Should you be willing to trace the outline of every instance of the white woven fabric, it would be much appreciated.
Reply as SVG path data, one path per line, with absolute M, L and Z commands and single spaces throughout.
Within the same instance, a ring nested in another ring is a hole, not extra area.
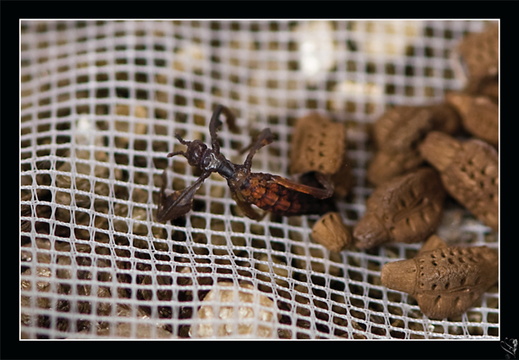
M 371 251 L 347 251 L 332 253 L 310 239 L 311 226 L 318 216 L 279 218 L 270 216 L 259 222 L 242 216 L 222 178 L 213 174 L 196 194 L 194 208 L 184 219 L 162 225 L 154 220 L 163 169 L 172 167 L 177 190 L 195 181 L 198 174 L 180 157 L 166 159 L 167 152 L 183 149 L 173 135 L 178 132 L 188 140 L 197 138 L 209 142 L 208 122 L 215 104 L 222 103 L 235 111 L 240 132 L 220 131 L 221 152 L 234 162 L 244 161 L 238 150 L 247 145 L 255 134 L 269 126 L 277 140 L 256 154 L 252 169 L 287 176 L 291 134 L 295 119 L 317 109 L 348 126 L 348 151 L 356 187 L 338 207 L 346 224 L 353 226 L 364 212 L 366 199 L 372 190 L 366 180 L 366 166 L 373 152 L 366 129 L 390 104 L 423 104 L 442 99 L 445 92 L 463 86 L 450 53 L 465 32 L 482 30 L 484 21 L 338 21 L 21 21 L 21 202 L 22 210 L 20 293 L 21 338 L 81 338 L 120 337 L 183 338 L 202 335 L 200 329 L 210 323 L 212 336 L 295 338 L 424 338 L 499 339 L 499 293 L 496 287 L 485 294 L 480 302 L 455 321 L 433 321 L 422 315 L 413 298 L 380 285 L 380 268 L 387 262 L 412 257 L 421 245 L 387 245 Z M 467 243 L 498 248 L 497 236 L 451 201 L 438 234 L 451 243 Z M 230 296 L 218 297 L 219 282 L 234 283 Z M 210 304 L 217 308 L 208 321 L 199 309 Z

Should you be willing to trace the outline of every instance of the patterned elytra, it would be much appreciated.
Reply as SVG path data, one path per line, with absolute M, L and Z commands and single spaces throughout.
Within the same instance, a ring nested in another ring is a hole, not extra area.
M 444 247 L 428 251 L 421 251 L 415 258 L 386 264 L 382 269 L 381 280 L 383 285 L 389 288 L 405 292 L 414 297 L 423 313 L 430 318 L 439 319 L 460 315 L 473 305 L 487 289 L 496 283 L 498 278 L 498 261 L 497 252 L 485 246 L 475 247 Z
M 437 172 L 431 168 L 421 168 L 411 172 L 397 177 L 377 187 L 366 202 L 366 213 L 355 226 L 353 234 L 358 248 L 367 249 L 389 242 L 399 242 L 410 243 L 423 241 L 435 231 L 441 219 L 445 194 Z
M 421 145 L 421 152 L 425 159 L 439 170 L 444 187 L 449 194 L 487 225 L 496 230 L 498 229 L 498 157 L 497 152 L 493 147 L 482 141 L 474 139 L 460 141 L 440 132 L 431 132 Z

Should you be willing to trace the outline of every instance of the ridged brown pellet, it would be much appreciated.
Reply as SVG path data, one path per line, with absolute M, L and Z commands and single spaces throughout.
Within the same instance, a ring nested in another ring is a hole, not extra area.
M 481 32 L 475 33 L 471 33 L 465 36 L 457 46 L 457 51 L 463 62 L 467 70 L 468 76 L 472 79 L 481 79 L 497 75 L 498 71 L 499 55 L 499 40 L 498 38 L 499 28 L 496 23 L 495 25 L 490 25 Z
M 343 222 L 339 213 L 337 212 L 329 212 L 325 214 L 316 222 L 312 228 L 312 239 L 318 243 L 319 243 L 331 251 L 337 252 L 341 251 L 351 244 L 352 240 L 351 231 Z
M 444 102 L 436 105 L 418 106 L 397 106 L 388 110 L 378 118 L 374 126 L 373 135 L 377 150 L 368 166 L 367 177 L 371 183 L 377 185 L 405 172 L 416 168 L 423 163 L 423 159 L 418 149 L 418 145 L 430 131 L 436 130 L 452 134 L 460 128 L 460 119 L 454 108 Z
M 464 129 L 476 137 L 486 141 L 493 145 L 497 145 L 499 140 L 498 125 L 498 105 L 488 97 L 484 96 L 477 96 L 456 92 L 447 94 L 446 99 L 459 112 Z
M 442 183 L 449 194 L 485 224 L 495 230 L 498 230 L 498 154 L 494 147 L 481 140 L 471 139 L 462 141 L 440 132 L 431 132 L 419 147 L 424 158 L 440 172 Z
M 434 319 L 448 318 L 460 315 L 469 309 L 481 296 L 487 290 L 498 281 L 498 257 L 496 251 L 485 246 L 473 247 L 450 247 L 442 244 L 431 250 L 420 251 L 418 255 L 411 259 L 388 263 L 383 266 L 381 273 L 381 281 L 383 285 L 391 289 L 405 292 L 415 298 L 422 312 L 427 316 Z M 426 247 L 430 240 L 435 241 L 435 235 L 423 245 Z
M 313 112 L 298 119 L 294 131 L 293 137 L 291 142 L 290 161 L 290 174 L 306 174 L 316 172 L 325 176 L 321 178 L 329 178 L 328 182 L 333 185 L 335 195 L 341 197 L 345 196 L 349 191 L 352 185 L 351 168 L 347 163 L 346 144 L 346 129 L 343 123 L 335 122 L 328 117 L 317 112 Z
M 423 241 L 435 231 L 438 226 L 442 216 L 445 193 L 438 174 L 434 169 L 425 167 L 394 178 L 378 186 L 369 197 L 366 203 L 366 212 L 356 225 L 353 234 L 357 247 L 363 249 L 373 248 L 384 243 L 397 242 L 411 243 Z
M 293 135 L 290 162 L 290 172 L 296 174 L 316 171 L 328 175 L 332 175 L 338 172 L 343 164 L 346 152 L 346 131 L 344 124 L 333 122 L 327 117 L 318 113 L 310 113 L 309 115 L 302 117 L 297 121 Z

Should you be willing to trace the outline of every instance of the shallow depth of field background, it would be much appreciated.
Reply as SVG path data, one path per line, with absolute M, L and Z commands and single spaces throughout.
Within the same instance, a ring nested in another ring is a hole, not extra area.
M 413 298 L 380 285 L 380 268 L 387 262 L 413 257 L 421 244 L 388 245 L 373 250 L 332 253 L 311 240 L 310 233 L 317 216 L 282 218 L 271 215 L 259 222 L 243 217 L 232 198 L 224 180 L 216 174 L 207 179 L 195 197 L 194 209 L 184 218 L 163 225 L 154 220 L 163 169 L 170 167 L 175 173 L 174 189 L 181 189 L 196 180 L 198 174 L 182 157 L 166 158 L 166 153 L 183 148 L 173 136 L 177 131 L 187 140 L 199 139 L 209 142 L 208 124 L 214 105 L 221 103 L 235 111 L 240 132 L 220 131 L 222 154 L 238 164 L 245 158 L 237 152 L 264 128 L 269 126 L 277 139 L 254 156 L 253 170 L 288 176 L 290 141 L 296 119 L 315 109 L 346 125 L 354 188 L 338 205 L 345 224 L 353 226 L 365 211 L 365 201 L 372 190 L 364 175 L 374 148 L 368 136 L 369 127 L 388 106 L 399 104 L 416 105 L 442 101 L 445 91 L 462 88 L 464 82 L 451 50 L 467 32 L 483 30 L 484 21 L 21 21 L 21 196 L 22 216 L 20 262 L 21 338 L 81 338 L 118 337 L 187 338 L 203 320 L 196 315 L 207 293 L 220 282 L 251 284 L 247 291 L 257 299 L 265 294 L 275 306 L 276 322 L 254 324 L 247 336 L 254 337 L 262 326 L 270 327 L 275 338 L 424 338 L 499 339 L 498 288 L 493 288 L 466 314 L 449 321 L 431 320 L 422 315 Z M 439 234 L 450 244 L 486 245 L 497 249 L 497 236 L 454 202 L 448 200 Z M 266 310 L 256 303 L 257 311 Z

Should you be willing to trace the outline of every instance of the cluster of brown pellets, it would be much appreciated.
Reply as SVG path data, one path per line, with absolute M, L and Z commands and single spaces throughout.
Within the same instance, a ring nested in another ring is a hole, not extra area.
M 326 116 L 318 113 L 312 113 L 298 119 L 293 133 L 290 162 L 290 172 L 295 175 L 311 175 L 320 181 L 322 186 L 333 188 L 334 197 L 344 197 L 348 192 L 352 184 L 350 173 L 350 168 L 347 164 L 347 156 L 346 129 L 342 123 L 334 122 Z M 338 252 L 348 247 L 352 242 L 351 229 L 344 224 L 339 213 L 335 211 L 330 211 L 321 217 L 314 225 L 312 231 L 312 239 L 321 244 L 331 251 Z
M 465 90 L 447 93 L 443 102 L 438 104 L 418 106 L 396 106 L 385 112 L 374 124 L 373 135 L 376 151 L 367 171 L 368 180 L 375 186 L 375 190 L 367 202 L 366 213 L 354 230 L 354 237 L 362 249 L 376 246 L 385 241 L 366 241 L 367 236 L 373 237 L 375 232 L 391 242 L 421 242 L 435 230 L 415 224 L 412 215 L 424 210 L 404 199 L 411 196 L 412 188 L 408 185 L 396 192 L 391 184 L 398 183 L 402 176 L 410 176 L 419 169 L 426 167 L 434 169 L 439 175 L 429 175 L 427 181 L 436 184 L 438 177 L 445 192 L 486 225 L 497 231 L 498 225 L 498 154 L 496 148 L 498 144 L 498 95 L 490 90 L 497 89 L 497 26 L 491 26 L 481 33 L 468 35 L 460 43 L 456 51 L 468 72 L 467 84 Z M 397 222 L 392 220 L 396 216 L 386 215 L 400 212 L 408 214 L 405 221 Z M 414 239 L 404 236 L 406 227 L 416 230 Z M 385 226 L 366 226 L 366 218 L 373 218 L 372 224 L 384 222 Z M 419 198 L 427 198 L 427 192 L 413 195 Z M 389 208 L 388 198 L 392 199 L 395 207 Z M 396 209 L 396 204 L 404 204 L 403 208 Z M 443 190 L 433 190 L 439 194 Z M 429 217 L 434 215 L 427 211 Z M 390 233 L 397 234 L 391 238 Z
M 369 249 L 394 242 L 413 243 L 428 240 L 416 258 L 386 264 L 382 271 L 382 283 L 390 288 L 406 292 L 415 297 L 424 314 L 432 318 L 444 318 L 458 315 L 464 312 L 491 286 L 497 282 L 497 253 L 485 247 L 449 247 L 434 235 L 442 219 L 445 198 L 449 196 L 469 211 L 484 224 L 497 232 L 498 228 L 498 81 L 497 26 L 490 26 L 483 32 L 466 36 L 455 50 L 468 74 L 465 89 L 446 94 L 443 102 L 430 105 L 398 106 L 389 109 L 376 120 L 372 133 L 376 151 L 367 169 L 367 179 L 375 187 L 366 203 L 366 212 L 353 228 L 346 227 L 338 212 L 327 213 L 317 221 L 312 230 L 312 239 L 334 252 L 348 248 Z M 345 158 L 345 133 L 338 125 L 322 124 L 327 120 L 320 116 L 312 115 L 299 120 L 294 140 L 297 151 L 292 159 L 292 172 L 315 171 L 338 174 Z M 330 146 L 332 139 L 337 144 Z
M 403 172 L 409 174 L 412 168 L 427 166 L 438 172 L 442 186 L 449 195 L 486 225 L 498 231 L 498 154 L 496 148 L 498 144 L 497 26 L 492 26 L 482 33 L 471 34 L 462 40 L 457 50 L 468 71 L 467 85 L 463 91 L 447 93 L 443 104 L 444 114 L 435 118 L 430 107 L 395 108 L 383 115 L 375 125 L 375 141 L 379 150 L 368 170 L 368 177 L 377 187 L 367 204 L 366 217 L 379 216 L 383 200 L 371 200 L 375 196 L 382 199 L 392 196 L 387 190 L 384 195 L 379 194 L 388 182 L 387 178 Z M 460 315 L 473 305 L 498 279 L 498 258 L 496 252 L 486 247 L 450 247 L 433 234 L 415 258 L 386 264 L 382 269 L 381 278 L 382 284 L 389 288 L 406 292 L 415 298 L 423 313 L 430 318 L 448 318 Z M 408 154 L 394 157 L 392 161 L 379 160 L 398 147 L 383 139 L 383 135 L 389 133 L 388 128 L 394 132 L 386 139 L 402 138 L 395 142 L 404 146 L 392 152 Z M 356 241 L 365 246 L 365 238 L 357 236 L 365 220 L 361 219 L 354 230 Z M 418 231 L 414 240 L 421 241 L 430 234 L 424 231 L 424 227 L 416 227 Z M 406 225 L 394 223 L 386 226 L 396 233 Z M 407 241 L 403 235 L 391 241 Z M 414 125 L 402 129 L 407 120 Z M 387 117 L 399 118 L 392 122 Z M 437 182 L 437 177 L 431 176 L 433 182 Z M 429 113 L 420 118 L 419 113 Z M 409 225 L 410 217 L 403 224 Z M 414 213 L 420 210 L 409 209 Z

